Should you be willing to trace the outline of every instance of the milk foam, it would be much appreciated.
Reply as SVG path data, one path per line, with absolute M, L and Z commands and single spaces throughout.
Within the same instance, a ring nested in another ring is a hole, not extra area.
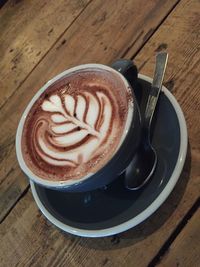
M 98 91 L 94 94 L 85 91 L 75 97 L 68 94 L 61 95 L 62 97 L 58 94 L 51 95 L 48 100 L 44 100 L 41 106 L 44 112 L 52 114 L 47 121 L 51 134 L 47 135 L 43 134 L 47 127 L 43 124 L 39 127 L 35 136 L 35 148 L 40 157 L 49 164 L 57 166 L 77 166 L 78 164 L 85 163 L 95 156 L 95 153 L 101 145 L 102 141 L 107 137 L 111 124 L 112 110 L 112 105 L 110 99 L 103 93 Z M 66 151 L 60 151 L 59 148 L 65 148 Z

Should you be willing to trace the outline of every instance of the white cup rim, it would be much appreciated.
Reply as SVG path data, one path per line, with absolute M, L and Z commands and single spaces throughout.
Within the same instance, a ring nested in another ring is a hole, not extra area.
M 90 173 L 83 177 L 75 181 L 74 179 L 63 181 L 54 181 L 41 178 L 32 172 L 25 162 L 22 152 L 21 141 L 24 123 L 29 112 L 33 105 L 39 97 L 47 88 L 58 80 L 62 78 L 67 75 L 80 70 L 87 69 L 99 69 L 108 71 L 117 74 L 123 82 L 128 91 L 128 89 L 130 86 L 128 82 L 124 76 L 120 73 L 111 67 L 102 64 L 96 63 L 91 63 L 87 64 L 82 64 L 68 69 L 57 75 L 50 80 L 41 87 L 33 97 L 28 104 L 23 113 L 19 122 L 16 135 L 16 153 L 17 157 L 20 167 L 27 176 L 33 181 L 47 187 L 59 188 L 63 188 L 76 185 L 81 183 L 90 177 L 95 173 Z M 128 109 L 128 113 L 126 122 L 120 143 L 119 144 L 111 159 L 117 153 L 127 134 L 131 125 L 132 120 L 134 115 L 134 96 L 133 98 L 132 107 L 130 106 Z M 107 165 L 109 161 L 103 166 L 103 167 Z M 131 103 L 129 101 L 129 106 Z

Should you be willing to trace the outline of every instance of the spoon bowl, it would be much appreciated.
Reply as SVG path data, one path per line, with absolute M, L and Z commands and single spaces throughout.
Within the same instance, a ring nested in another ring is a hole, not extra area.
M 154 148 L 150 145 L 146 147 L 142 145 L 138 148 L 140 152 L 136 154 L 133 160 L 126 170 L 126 187 L 131 190 L 137 190 L 143 187 L 148 181 L 151 177 L 155 170 L 157 163 L 157 154 Z M 141 181 L 141 177 L 146 177 L 142 180 Z

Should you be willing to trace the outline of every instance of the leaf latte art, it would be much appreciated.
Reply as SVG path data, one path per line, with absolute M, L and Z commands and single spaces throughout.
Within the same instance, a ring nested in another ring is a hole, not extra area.
M 45 119 L 41 118 L 36 122 L 35 131 L 35 138 L 34 143 L 35 149 L 40 157 L 49 164 L 57 166 L 66 166 L 75 167 L 79 164 L 85 163 L 95 156 L 95 152 L 101 144 L 107 137 L 109 130 L 112 125 L 112 106 L 108 97 L 102 92 L 97 92 L 93 94 L 89 92 L 85 92 L 74 97 L 68 94 L 63 94 L 62 96 L 56 95 L 51 95 L 48 100 L 44 100 L 41 107 L 44 112 L 51 113 L 49 117 Z
M 22 150 L 24 161 L 33 174 L 42 179 L 57 181 L 76 180 L 86 177 L 98 171 L 110 160 L 117 150 L 124 132 L 130 101 L 129 93 L 124 84 L 117 75 L 105 70 L 93 69 L 86 69 L 71 73 L 47 85 L 45 89 L 41 92 L 33 103 L 27 114 L 24 125 L 22 135 Z

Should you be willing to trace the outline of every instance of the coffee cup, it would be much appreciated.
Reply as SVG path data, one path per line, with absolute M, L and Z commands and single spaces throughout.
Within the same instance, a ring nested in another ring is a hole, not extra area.
M 62 190 L 73 192 L 94 190 L 110 183 L 126 170 L 136 152 L 140 139 L 141 122 L 139 110 L 134 89 L 130 84 L 133 80 L 137 80 L 137 69 L 130 60 L 117 60 L 111 67 L 100 64 L 83 64 L 67 70 L 61 73 L 46 83 L 34 96 L 26 108 L 20 120 L 17 131 L 16 138 L 16 152 L 18 161 L 22 170 L 33 182 L 51 189 Z

